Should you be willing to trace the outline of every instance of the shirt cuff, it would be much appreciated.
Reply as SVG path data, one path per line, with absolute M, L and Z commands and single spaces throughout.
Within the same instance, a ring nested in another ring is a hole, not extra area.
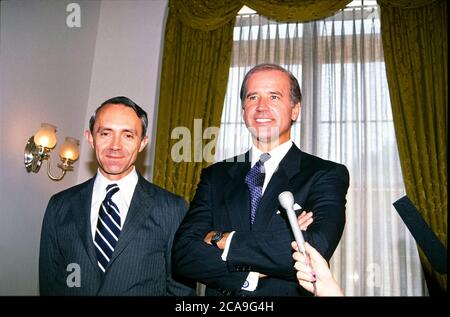
M 232 231 L 227 238 L 227 239 L 223 253 L 222 253 L 221 257 L 223 261 L 227 261 L 227 257 L 229 249 L 230 244 L 233 236 L 235 232 L 236 231 Z
M 258 285 L 259 277 L 259 273 L 257 272 L 250 272 L 244 284 L 241 288 L 242 290 L 249 291 L 255 291 Z

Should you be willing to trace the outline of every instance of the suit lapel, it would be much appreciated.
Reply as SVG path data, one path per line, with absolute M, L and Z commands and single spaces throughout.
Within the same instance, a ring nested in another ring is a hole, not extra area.
M 90 219 L 92 196 L 93 188 L 95 177 L 88 181 L 82 190 L 76 196 L 72 197 L 71 204 L 72 208 L 79 212 L 74 213 L 78 216 L 75 217 L 76 226 L 82 242 L 86 250 L 90 260 L 93 265 L 98 269 L 96 254 L 91 231 L 91 223 Z
M 145 180 L 139 173 L 138 175 L 139 179 L 135 189 L 124 225 L 115 249 L 108 264 L 108 268 L 127 246 L 133 238 L 141 224 L 146 220 L 145 213 L 149 212 L 149 206 L 154 205 L 154 199 L 151 186 L 145 186 Z
M 250 230 L 250 223 L 248 210 L 250 205 L 249 198 L 249 193 L 247 185 L 245 183 L 245 174 L 250 170 L 249 151 L 243 155 L 236 157 L 237 163 L 232 164 L 228 172 L 230 179 L 228 183 L 225 187 L 225 200 L 228 213 L 232 228 L 236 230 L 240 230 L 246 231 Z
M 256 213 L 255 221 L 252 227 L 252 230 L 264 230 L 268 225 L 278 209 L 279 204 L 278 199 L 279 192 L 280 193 L 287 190 L 293 191 L 291 179 L 300 172 L 301 151 L 293 144 L 291 148 L 285 156 L 280 162 L 278 170 L 273 174 L 263 195 Z

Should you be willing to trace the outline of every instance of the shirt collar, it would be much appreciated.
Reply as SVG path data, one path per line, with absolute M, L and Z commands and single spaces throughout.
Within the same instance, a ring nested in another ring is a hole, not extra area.
M 107 179 L 98 169 L 96 176 L 94 184 L 94 192 L 97 192 L 101 198 L 99 199 L 103 200 L 106 193 L 105 188 L 110 184 L 117 184 L 120 190 L 121 194 L 128 203 L 130 203 L 136 185 L 138 181 L 138 175 L 134 166 L 133 165 L 133 170 L 126 176 L 119 180 L 114 181 Z
M 268 152 L 271 156 L 269 160 L 264 164 L 265 166 L 268 164 L 272 166 L 278 166 L 280 162 L 284 157 L 292 146 L 293 144 L 292 140 L 289 140 L 279 145 L 270 151 Z M 260 150 L 254 145 L 252 145 L 251 152 L 251 166 L 253 167 L 259 159 L 261 155 L 261 154 L 265 153 Z

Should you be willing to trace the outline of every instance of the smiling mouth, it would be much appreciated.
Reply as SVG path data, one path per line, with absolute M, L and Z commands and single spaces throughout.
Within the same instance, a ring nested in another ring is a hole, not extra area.
M 264 118 L 258 118 L 254 120 L 258 123 L 268 123 L 273 121 L 272 119 Z
M 113 159 L 114 160 L 121 159 L 124 157 L 122 156 L 107 156 L 108 159 Z

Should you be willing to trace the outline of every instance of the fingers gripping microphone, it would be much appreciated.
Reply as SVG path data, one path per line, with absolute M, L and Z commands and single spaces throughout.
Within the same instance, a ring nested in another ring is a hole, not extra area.
M 286 210 L 290 225 L 292 230 L 300 252 L 305 254 L 304 239 L 300 229 L 297 221 L 297 217 L 293 208 L 294 203 L 294 199 L 293 194 L 289 191 L 285 191 L 280 193 L 278 197 L 279 202 L 282 207 Z
M 307 256 L 304 244 L 305 242 L 299 226 L 297 220 L 295 212 L 293 208 L 294 204 L 294 199 L 293 194 L 289 191 L 285 191 L 280 193 L 278 197 L 279 202 L 282 207 L 286 210 L 290 225 L 300 252 L 302 253 L 307 260 L 310 267 L 311 267 L 310 262 L 309 256 Z M 314 296 L 318 296 L 317 295 L 316 281 L 312 282 Z

